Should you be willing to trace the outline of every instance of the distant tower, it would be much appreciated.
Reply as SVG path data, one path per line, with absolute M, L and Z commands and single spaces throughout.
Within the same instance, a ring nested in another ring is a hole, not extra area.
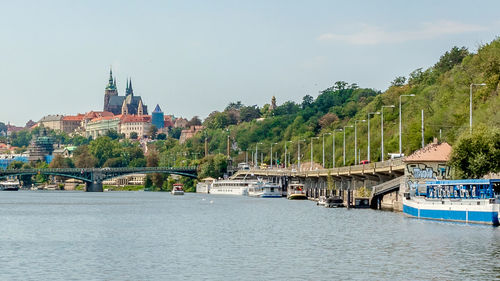
M 271 104 L 269 110 L 271 111 L 276 109 L 277 107 L 276 103 L 276 99 L 275 96 L 273 96 L 271 102 Z
M 122 105 L 121 113 L 122 115 L 126 115 L 130 112 L 128 112 L 128 108 L 127 99 L 124 99 Z
M 126 96 L 130 95 L 133 96 L 133 91 L 131 77 L 129 81 L 128 79 L 128 82 L 126 90 Z
M 142 116 L 144 112 L 143 107 L 142 100 L 139 100 L 139 102 L 137 110 L 137 115 Z
M 164 127 L 164 113 L 161 109 L 158 104 L 154 110 L 151 115 L 152 115 L 152 123 L 156 128 L 161 129 Z
M 110 68 L 110 75 L 109 79 L 108 84 L 105 89 L 104 103 L 104 107 L 103 110 L 106 111 L 110 111 L 109 108 L 109 103 L 111 96 L 117 96 L 118 94 L 116 86 L 116 80 L 113 78 L 112 71 Z

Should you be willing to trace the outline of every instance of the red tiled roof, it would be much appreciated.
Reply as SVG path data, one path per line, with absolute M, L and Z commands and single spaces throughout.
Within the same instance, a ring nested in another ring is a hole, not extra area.
M 80 121 L 84 119 L 85 115 L 83 114 L 79 114 L 75 116 L 68 115 L 63 117 L 63 121 Z
M 120 118 L 117 116 L 103 116 L 99 117 L 91 119 L 91 122 L 95 122 L 103 120 L 107 120 L 118 119 Z
M 140 115 L 142 116 L 134 115 L 122 115 L 120 118 L 122 123 L 141 122 L 150 122 L 151 120 L 151 116 L 147 115 Z
M 104 116 L 113 116 L 115 115 L 111 112 L 103 111 L 89 111 L 91 112 L 87 112 L 84 116 L 83 119 L 91 119 Z
M 406 162 L 445 162 L 449 160 L 452 151 L 452 147 L 448 143 L 445 142 L 441 143 L 431 143 L 410 155 L 403 160 Z

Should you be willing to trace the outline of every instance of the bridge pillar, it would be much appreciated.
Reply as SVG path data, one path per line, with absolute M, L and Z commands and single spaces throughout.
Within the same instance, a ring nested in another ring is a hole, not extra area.
M 86 182 L 86 192 L 103 192 L 103 186 L 102 182 L 99 182 L 95 181 L 93 182 Z

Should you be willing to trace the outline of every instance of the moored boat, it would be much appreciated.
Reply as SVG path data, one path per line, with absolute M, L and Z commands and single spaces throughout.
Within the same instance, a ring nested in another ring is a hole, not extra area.
M 250 185 L 257 183 L 256 179 L 252 181 L 248 180 L 233 180 L 227 179 L 229 180 L 218 180 L 213 182 L 210 188 L 210 194 L 225 195 L 248 195 L 248 189 Z
M 340 196 L 333 196 L 328 198 L 327 198 L 325 202 L 325 207 L 328 208 L 337 208 L 344 207 L 343 200 Z
M 277 184 L 268 182 L 262 182 L 260 181 L 258 182 L 250 185 L 248 189 L 248 195 L 253 197 L 268 198 L 281 198 L 282 196 L 282 191 L 281 187 Z
M 452 180 L 430 181 L 418 186 L 415 190 L 411 190 L 404 194 L 403 203 L 403 211 L 406 215 L 417 218 L 472 223 L 499 225 L 500 199 L 500 179 L 466 179 L 464 180 Z
M 304 185 L 300 183 L 290 183 L 287 190 L 287 198 L 290 200 L 306 200 L 307 198 L 307 196 L 304 189 Z
M 172 192 L 171 190 L 172 195 L 184 195 L 183 184 L 180 183 L 177 183 L 173 184 Z
M 19 182 L 17 181 L 2 181 L 4 182 L 0 182 L 0 190 L 3 191 L 18 191 L 19 189 Z

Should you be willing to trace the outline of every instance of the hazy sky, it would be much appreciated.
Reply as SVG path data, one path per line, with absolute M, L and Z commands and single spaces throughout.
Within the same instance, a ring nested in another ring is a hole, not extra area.
M 396 76 L 405 75 L 420 67 L 426 68 L 434 64 L 443 53 L 455 45 L 468 47 L 471 51 L 500 35 L 500 1 L 250 1 L 0 1 L 0 121 L 23 125 L 29 119 L 38 120 L 46 114 L 73 114 L 102 109 L 104 92 L 110 65 L 116 75 L 119 92 L 123 96 L 127 77 L 132 77 L 135 95 L 141 95 L 151 111 L 158 103 L 166 113 L 189 118 L 195 115 L 205 118 L 212 110 L 222 110 L 230 102 L 239 100 L 248 105 L 269 103 L 274 94 L 279 104 L 287 100 L 300 101 L 305 94 L 317 96 L 318 92 L 341 80 L 384 91 Z

